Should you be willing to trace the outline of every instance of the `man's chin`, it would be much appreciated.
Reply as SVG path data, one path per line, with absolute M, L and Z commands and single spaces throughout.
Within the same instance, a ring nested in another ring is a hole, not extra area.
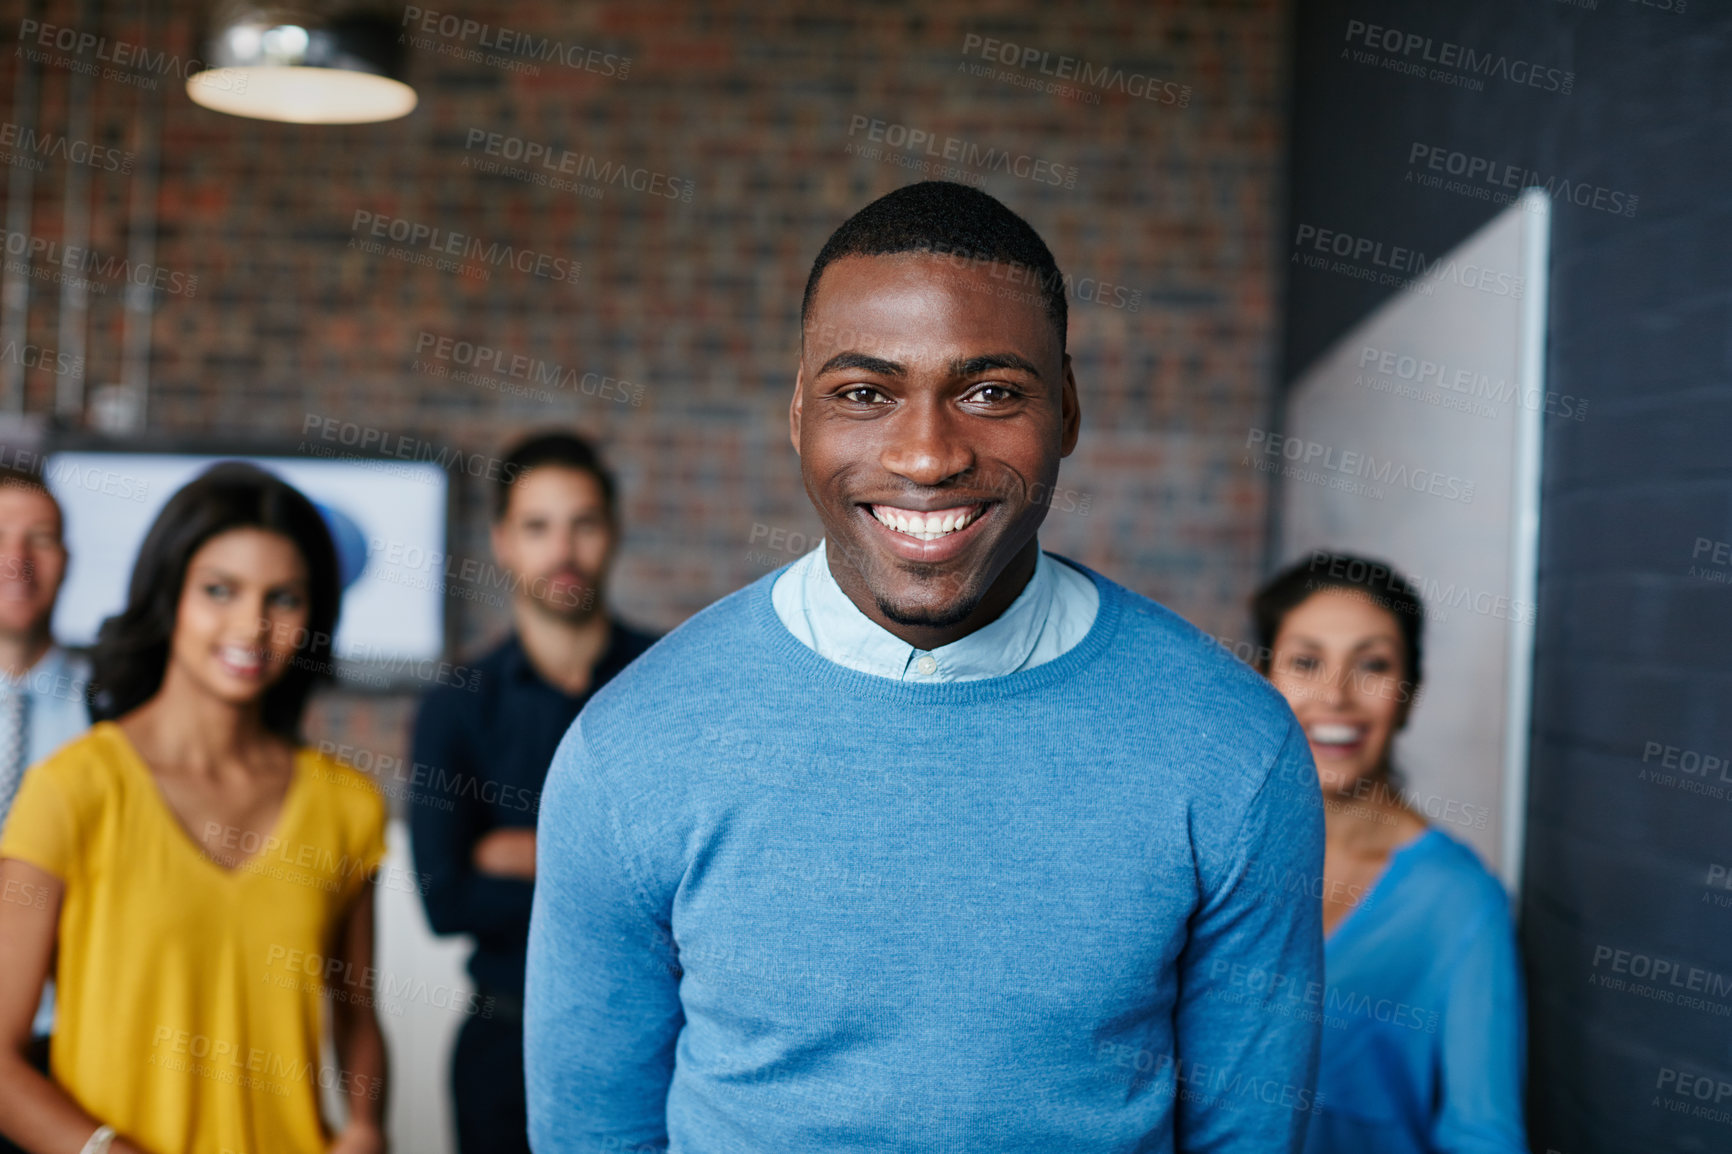
M 924 563 L 901 558 L 873 542 L 843 539 L 833 533 L 828 539 L 830 547 L 828 558 L 833 573 L 844 567 L 852 569 L 884 618 L 900 626 L 924 628 L 948 628 L 964 622 L 984 599 L 985 589 L 970 590 L 969 570 L 961 557 L 942 563 Z
M 23 613 L 0 613 L 0 634 L 9 637 L 21 637 L 38 631 L 44 622 L 42 616 Z
M 962 623 L 976 610 L 982 598 L 978 596 L 953 598 L 948 604 L 933 604 L 913 605 L 893 601 L 875 590 L 873 596 L 879 610 L 887 620 L 901 626 L 925 628 L 949 628 Z
M 546 615 L 570 623 L 582 623 L 594 617 L 600 605 L 600 598 L 588 590 L 583 590 L 581 596 L 575 597 L 535 596 L 530 599 Z

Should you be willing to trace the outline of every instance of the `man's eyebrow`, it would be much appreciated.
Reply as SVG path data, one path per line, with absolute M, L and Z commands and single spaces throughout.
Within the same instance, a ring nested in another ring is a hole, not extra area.
M 1011 351 L 977 356 L 952 362 L 950 368 L 952 376 L 970 377 L 989 371 L 1003 369 L 1014 369 L 1024 371 L 1037 379 L 1043 379 L 1039 370 L 1032 362 Z
M 817 375 L 821 376 L 834 370 L 851 369 L 863 370 L 885 376 L 901 377 L 906 375 L 906 370 L 901 364 L 881 358 L 858 352 L 845 352 L 832 357 L 818 371 Z

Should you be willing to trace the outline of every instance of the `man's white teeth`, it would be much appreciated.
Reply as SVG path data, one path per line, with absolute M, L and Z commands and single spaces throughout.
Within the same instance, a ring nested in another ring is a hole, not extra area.
M 1348 744 L 1358 741 L 1364 733 L 1362 727 L 1338 723 L 1319 723 L 1311 727 L 1308 734 L 1311 739 L 1321 744 Z
M 976 506 L 959 511 L 951 510 L 929 515 L 882 505 L 872 505 L 871 510 L 876 519 L 888 527 L 921 540 L 932 540 L 964 528 L 978 516 L 981 507 Z

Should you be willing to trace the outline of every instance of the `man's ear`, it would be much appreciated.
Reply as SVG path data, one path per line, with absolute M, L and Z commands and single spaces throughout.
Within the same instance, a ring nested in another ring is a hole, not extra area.
M 791 444 L 798 456 L 800 452 L 800 439 L 803 404 L 803 365 L 797 372 L 789 413 L 790 435 Z
M 1062 361 L 1061 410 L 1063 426 L 1061 445 L 1061 456 L 1069 456 L 1076 446 L 1080 431 L 1080 406 L 1071 357 L 1067 352 Z

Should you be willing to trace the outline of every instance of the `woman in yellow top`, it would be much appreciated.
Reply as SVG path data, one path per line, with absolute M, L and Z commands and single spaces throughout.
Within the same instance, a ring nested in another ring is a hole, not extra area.
M 169 500 L 141 546 L 124 612 L 104 623 L 93 657 L 96 726 L 27 772 L 0 841 L 0 1130 L 28 1152 L 97 1154 L 375 1154 L 383 1150 L 384 1045 L 373 1006 L 373 878 L 384 852 L 385 804 L 366 776 L 300 745 L 298 732 L 305 701 L 328 670 L 340 594 L 336 553 L 317 507 L 280 479 L 247 464 L 216 464 Z M 58 1006 L 46 1079 L 25 1061 L 30 1023 L 52 961 Z M 347 1102 L 347 1124 L 334 1136 L 320 1114 L 320 1093 L 328 1087 Z M 323 1060 L 323 1013 L 328 1000 L 336 1066 Z

